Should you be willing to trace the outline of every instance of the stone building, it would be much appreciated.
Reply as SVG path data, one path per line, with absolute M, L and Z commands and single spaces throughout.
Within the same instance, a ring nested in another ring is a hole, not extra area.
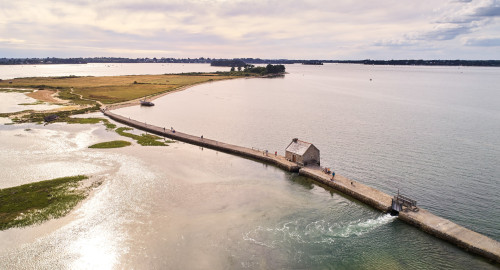
M 285 156 L 287 160 L 298 163 L 300 165 L 305 166 L 315 164 L 320 166 L 320 153 L 319 149 L 314 146 L 313 144 L 299 140 L 295 137 L 287 147 L 285 152 Z

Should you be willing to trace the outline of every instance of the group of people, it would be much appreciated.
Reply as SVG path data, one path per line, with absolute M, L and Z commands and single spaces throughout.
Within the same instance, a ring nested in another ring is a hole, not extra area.
M 174 131 L 173 127 L 171 127 L 170 130 L 172 133 L 175 133 L 175 129 Z M 164 132 L 166 132 L 166 128 L 164 126 Z M 145 122 L 145 124 L 146 124 L 146 123 Z
M 264 155 L 268 156 L 268 150 L 264 150 L 263 152 L 263 156 Z M 277 156 L 277 151 L 275 151 L 275 156 Z
M 326 174 L 331 174 L 331 179 L 329 180 L 333 181 L 334 180 L 335 172 L 330 170 L 330 169 L 325 167 L 324 169 L 323 167 L 323 172 Z

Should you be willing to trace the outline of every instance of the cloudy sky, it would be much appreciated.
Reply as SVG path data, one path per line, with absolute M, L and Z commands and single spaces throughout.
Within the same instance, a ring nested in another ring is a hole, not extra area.
M 376 1 L 356 0 L 161 0 L 0 0 L 0 57 L 84 57 L 107 56 L 138 57 L 206 57 L 229 58 L 244 57 L 305 59 L 500 59 L 500 0 L 382 0 Z

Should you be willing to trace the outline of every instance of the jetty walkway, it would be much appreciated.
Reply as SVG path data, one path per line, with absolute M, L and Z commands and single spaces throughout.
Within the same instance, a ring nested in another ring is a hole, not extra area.
M 391 209 L 392 196 L 376 189 L 337 174 L 332 179 L 330 174 L 324 173 L 320 167 L 303 167 L 293 162 L 287 160 L 284 156 L 266 153 L 266 152 L 250 148 L 229 144 L 176 131 L 169 128 L 156 126 L 118 115 L 105 108 L 102 112 L 111 119 L 129 126 L 155 134 L 191 144 L 268 163 L 276 166 L 291 172 L 296 172 L 313 180 L 321 184 L 332 188 L 379 210 L 388 213 Z M 414 211 L 407 209 L 399 212 L 398 218 L 403 221 L 416 227 L 430 234 L 454 244 L 468 251 L 482 256 L 497 263 L 500 263 L 500 243 L 488 237 L 468 229 L 443 218 L 437 216 L 419 207 L 418 211 Z

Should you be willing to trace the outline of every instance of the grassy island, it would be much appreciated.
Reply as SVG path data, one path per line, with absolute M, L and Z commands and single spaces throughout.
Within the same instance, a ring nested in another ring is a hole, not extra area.
M 80 174 L 79 176 L 67 177 L 31 183 L 15 187 L 0 189 L 0 230 L 4 230 L 14 227 L 22 227 L 40 223 L 47 220 L 64 216 L 75 206 L 82 200 L 88 196 L 90 189 L 100 184 L 99 182 L 94 182 L 87 186 L 82 185 L 82 181 L 89 178 Z
M 100 143 L 99 143 L 89 146 L 89 148 L 96 148 L 100 149 L 111 148 L 119 148 L 131 145 L 131 143 L 127 141 L 117 140 L 113 141 L 106 142 Z
M 137 141 L 137 143 L 143 146 L 165 146 L 169 145 L 166 143 L 172 143 L 175 142 L 170 140 L 158 141 L 163 138 L 161 137 L 150 134 L 145 134 L 137 135 L 130 133 L 124 131 L 129 130 L 133 130 L 132 128 L 126 127 L 120 127 L 115 130 L 118 134 L 122 136 L 131 138 Z

